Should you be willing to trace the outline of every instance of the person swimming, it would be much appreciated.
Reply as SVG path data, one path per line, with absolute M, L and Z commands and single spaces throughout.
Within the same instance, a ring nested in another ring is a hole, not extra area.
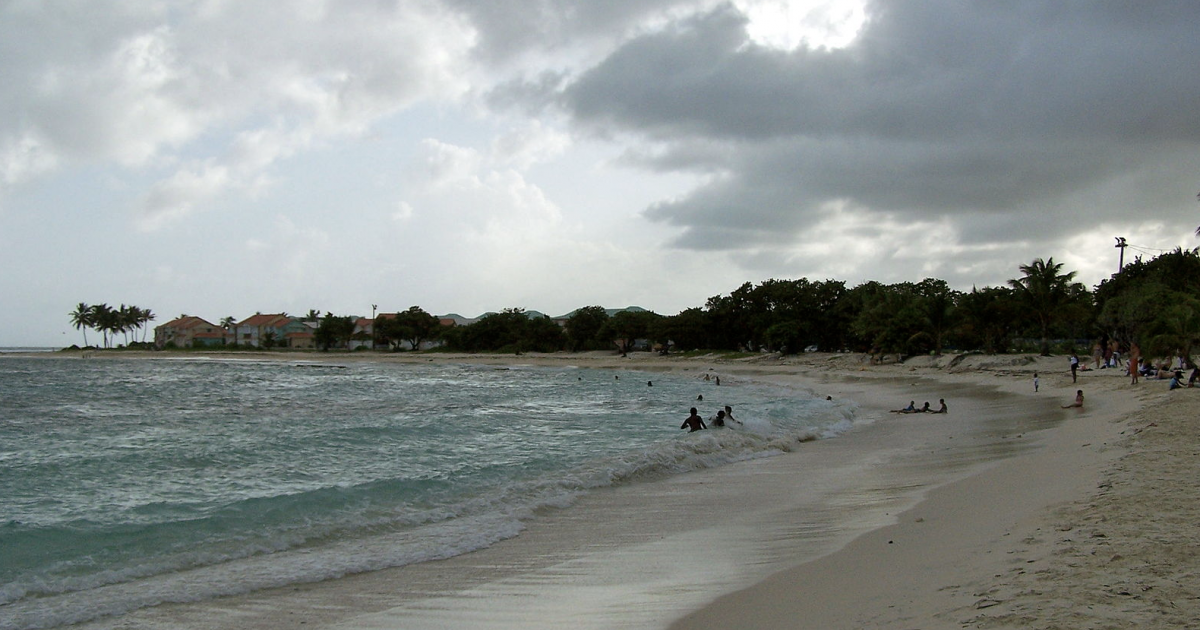
M 707 428 L 703 420 L 697 413 L 697 408 L 691 408 L 689 417 L 681 424 L 680 429 L 688 428 L 690 433 Z

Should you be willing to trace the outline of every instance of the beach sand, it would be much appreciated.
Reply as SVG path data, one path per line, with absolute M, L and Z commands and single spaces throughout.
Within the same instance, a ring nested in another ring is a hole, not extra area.
M 790 454 L 592 494 L 570 508 L 536 518 L 522 536 L 448 560 L 202 603 L 159 606 L 87 628 L 558 628 L 967 628 L 1200 628 L 1200 564 L 1195 534 L 1200 490 L 1200 389 L 1168 392 L 1164 380 L 1131 385 L 1117 370 L 1084 371 L 1072 384 L 1065 357 L 993 356 L 918 357 L 901 364 L 871 365 L 859 355 L 657 357 L 653 355 L 420 355 L 237 355 L 237 358 L 470 362 L 594 367 L 719 374 L 730 386 L 742 379 L 772 380 L 805 386 L 818 396 L 852 401 L 879 421 L 854 436 L 806 443 Z M 952 405 L 946 416 L 888 414 L 887 409 L 943 397 Z M 1077 388 L 1087 395 L 1084 409 L 1062 409 Z M 588 532 L 586 545 L 565 532 Z M 1033 392 L 1033 373 L 1041 375 L 1041 392 Z

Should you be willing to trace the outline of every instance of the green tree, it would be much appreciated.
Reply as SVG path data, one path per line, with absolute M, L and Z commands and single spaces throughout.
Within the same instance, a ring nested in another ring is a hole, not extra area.
M 83 302 L 80 302 L 74 311 L 70 313 L 70 320 L 75 329 L 82 331 L 85 347 L 88 347 L 87 336 L 87 329 L 94 326 L 94 307 L 90 306 Z
M 323 351 L 327 351 L 332 347 L 346 347 L 354 332 L 355 324 L 355 318 L 351 316 L 334 316 L 331 312 L 327 312 L 318 325 L 314 333 L 314 341 Z
M 709 323 L 707 314 L 700 308 L 689 308 L 673 316 L 663 317 L 656 321 L 652 333 L 657 340 L 673 344 L 675 348 L 682 350 L 692 350 L 711 347 L 708 338 Z
M 234 346 L 238 345 L 237 333 L 236 329 L 237 319 L 233 316 L 226 316 L 220 320 L 220 325 L 229 335 L 232 340 L 232 345 Z
M 895 353 L 899 359 L 903 355 L 929 351 L 933 346 L 923 333 L 927 334 L 927 318 L 920 293 L 912 283 L 899 283 L 891 286 L 870 282 L 855 289 L 861 298 L 862 307 L 852 325 L 853 332 L 868 345 L 873 355 Z
M 637 339 L 649 339 L 651 327 L 661 316 L 648 311 L 627 311 L 619 311 L 610 318 L 600 332 L 601 337 L 615 343 L 622 354 L 632 351 Z
M 102 334 L 103 348 L 110 348 L 110 335 L 114 334 L 119 325 L 116 311 L 105 303 L 103 303 L 92 307 L 92 327 Z
M 569 348 L 573 351 L 592 350 L 602 347 L 599 338 L 599 334 L 609 319 L 607 312 L 602 306 L 587 306 L 578 309 L 571 313 L 567 320 L 565 330 Z
M 919 296 L 919 307 L 922 312 L 924 331 L 917 333 L 918 337 L 924 335 L 932 345 L 932 351 L 937 355 L 941 355 L 946 337 L 956 326 L 958 319 L 957 307 L 961 293 L 950 289 L 947 283 L 942 280 L 927 278 L 916 285 L 915 289 Z
M 450 347 L 470 352 L 487 351 L 522 352 L 526 351 L 553 352 L 562 349 L 564 337 L 562 329 L 546 316 L 532 317 L 522 308 L 508 308 L 499 313 L 488 313 L 472 324 L 455 328 L 448 332 L 446 339 Z
M 1005 352 L 1010 348 L 1012 337 L 1017 326 L 1019 308 L 1013 290 L 1007 287 L 986 287 L 982 289 L 973 288 L 971 292 L 960 296 L 958 313 L 961 317 L 961 325 L 959 329 L 963 345 L 968 348 L 978 348 L 990 354 Z
M 139 308 L 137 316 L 138 327 L 142 329 L 142 342 L 145 343 L 146 339 L 146 335 L 149 329 L 148 324 L 152 321 L 156 319 L 156 315 L 148 308 Z
M 1022 305 L 1037 324 L 1041 337 L 1041 356 L 1050 356 L 1050 332 L 1053 325 L 1067 317 L 1067 310 L 1079 302 L 1086 293 L 1081 284 L 1073 282 L 1076 272 L 1062 273 L 1063 263 L 1055 263 L 1052 257 L 1044 261 L 1039 257 L 1027 265 L 1022 265 L 1018 268 L 1025 276 L 1009 280 L 1009 284 L 1014 290 Z
M 1144 349 L 1154 356 L 1171 356 L 1177 352 L 1183 357 L 1187 365 L 1194 367 L 1196 363 L 1192 357 L 1194 351 L 1200 343 L 1200 300 L 1197 296 L 1174 292 L 1171 302 L 1146 329 Z
M 1099 311 L 1097 322 L 1103 333 L 1126 345 L 1136 343 L 1149 355 L 1168 356 L 1182 351 L 1191 363 L 1191 327 L 1193 319 L 1190 313 L 1200 295 L 1200 249 L 1188 250 L 1178 248 L 1148 261 L 1138 258 L 1123 269 L 1121 273 L 1104 281 L 1096 288 L 1095 297 Z
M 395 337 L 407 341 L 412 350 L 419 350 L 422 342 L 434 339 L 440 334 L 441 325 L 439 319 L 417 306 L 413 306 L 403 312 L 399 313 L 391 321 L 391 328 L 394 332 Z

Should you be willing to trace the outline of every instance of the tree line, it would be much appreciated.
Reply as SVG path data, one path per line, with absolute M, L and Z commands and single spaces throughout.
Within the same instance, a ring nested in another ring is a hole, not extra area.
M 420 349 L 424 342 L 438 340 L 449 350 L 472 352 L 539 352 L 605 350 L 628 352 L 640 344 L 662 351 L 720 350 L 793 354 L 807 350 L 857 352 L 894 355 L 939 354 L 948 349 L 989 353 L 1085 351 L 1094 344 L 1127 348 L 1137 344 L 1147 357 L 1183 356 L 1189 364 L 1200 335 L 1200 249 L 1177 249 L 1149 260 L 1138 258 L 1117 274 L 1090 290 L 1075 280 L 1076 273 L 1049 257 L 1018 266 L 1020 275 L 1001 286 L 958 291 L 939 278 L 891 284 L 870 281 L 849 288 L 844 281 L 776 280 L 748 283 L 670 317 L 634 309 L 611 314 L 600 306 L 586 306 L 571 313 L 562 327 L 548 317 L 531 315 L 519 307 L 488 314 L 469 325 L 443 327 L 436 317 L 415 306 L 403 312 L 375 318 L 373 345 L 393 349 Z M 81 304 L 71 318 L 79 329 L 91 328 L 104 332 L 106 348 L 115 334 L 136 329 L 154 317 L 149 311 L 123 306 L 119 309 Z M 322 350 L 346 345 L 355 335 L 354 318 L 327 313 L 315 328 L 315 341 Z
M 670 317 L 648 312 L 624 311 L 611 315 L 597 305 L 575 310 L 561 328 L 545 317 L 531 318 L 518 307 L 487 315 L 475 323 L 447 330 L 443 335 L 448 348 L 464 351 L 500 351 L 504 352 L 613 349 L 627 353 L 636 341 L 646 341 L 661 350 L 696 350 L 767 351 L 791 354 L 808 350 L 857 352 L 894 355 L 939 354 L 948 349 L 994 353 L 1036 351 L 1040 353 L 1086 351 L 1094 344 L 1127 348 L 1137 343 L 1147 356 L 1184 356 L 1189 364 L 1200 335 L 1200 250 L 1176 250 L 1147 261 L 1139 258 L 1091 290 L 1075 280 L 1076 273 L 1049 257 L 1018 266 L 1021 275 L 1000 286 L 958 291 L 939 278 L 889 284 L 871 281 L 849 288 L 844 281 L 767 280 L 755 285 L 748 282 L 728 294 L 710 297 L 703 307 L 692 307 Z
M 124 335 L 126 346 L 130 345 L 130 333 L 142 332 L 142 342 L 145 342 L 146 325 L 155 319 L 156 315 L 149 309 L 121 304 L 117 309 L 105 304 L 91 305 L 81 302 L 70 314 L 70 320 L 75 329 L 83 332 L 85 346 L 89 345 L 87 341 L 87 330 L 91 329 L 101 333 L 104 348 L 110 348 L 112 341 L 119 334 Z

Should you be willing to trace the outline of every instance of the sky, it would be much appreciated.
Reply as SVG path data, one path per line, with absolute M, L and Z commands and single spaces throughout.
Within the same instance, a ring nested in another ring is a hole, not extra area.
M 767 278 L 899 283 L 939 277 L 958 290 L 1002 285 L 1034 258 L 1052 258 L 1090 287 L 1118 271 L 1123 236 L 1126 260 L 1200 245 L 1200 71 L 1200 2 L 1135 1 L 573 0 L 0 0 L 0 346 L 66 346 L 84 340 L 68 319 L 78 302 L 151 308 L 159 325 L 184 313 L 216 321 L 272 312 L 362 315 L 420 307 L 435 315 L 468 316 L 517 307 L 559 316 L 581 306 L 640 306 L 668 316 Z

